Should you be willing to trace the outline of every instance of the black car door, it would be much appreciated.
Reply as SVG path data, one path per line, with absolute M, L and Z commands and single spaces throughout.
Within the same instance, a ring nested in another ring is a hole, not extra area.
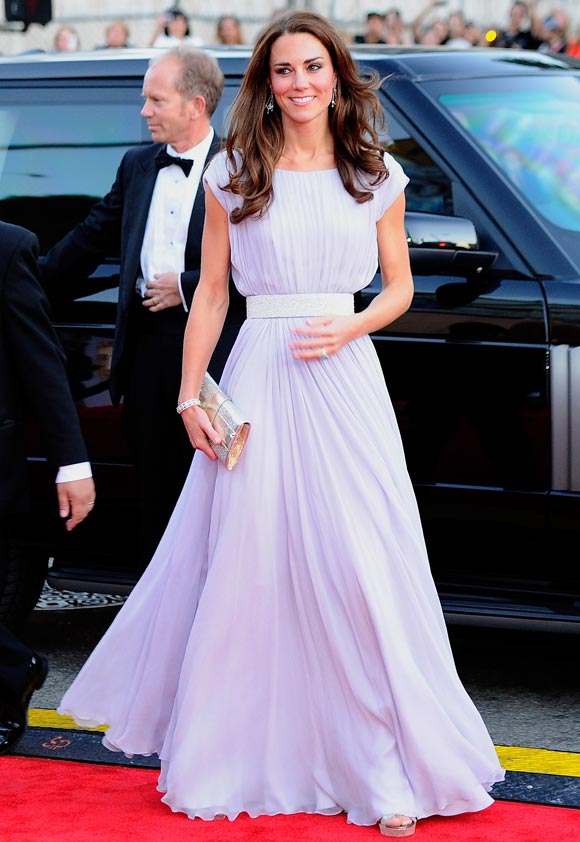
M 470 171 L 464 166 L 462 179 L 458 177 L 452 136 L 446 145 L 433 146 L 426 134 L 419 133 L 399 108 L 396 85 L 390 84 L 385 99 L 390 150 L 412 179 L 407 189 L 408 231 L 416 292 L 409 312 L 373 337 L 401 427 L 410 472 L 418 497 L 434 575 L 446 609 L 462 613 L 500 613 L 518 588 L 543 588 L 548 492 L 550 485 L 550 441 L 546 310 L 542 284 L 522 267 L 498 221 L 493 221 L 466 186 Z M 469 255 L 465 244 L 452 242 L 458 216 L 470 220 L 480 242 L 471 242 Z M 363 294 L 363 307 L 377 292 L 381 281 L 377 278 Z M 416 243 L 413 226 L 429 233 L 429 220 L 434 219 L 433 234 Z M 441 233 L 450 228 L 450 237 Z

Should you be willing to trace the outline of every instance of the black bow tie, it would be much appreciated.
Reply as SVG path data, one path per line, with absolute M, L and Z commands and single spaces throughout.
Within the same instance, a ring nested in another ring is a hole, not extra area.
M 158 170 L 173 164 L 179 166 L 187 177 L 191 171 L 194 162 L 190 159 L 186 159 L 170 155 L 167 151 L 166 147 L 162 147 L 156 155 L 156 165 Z

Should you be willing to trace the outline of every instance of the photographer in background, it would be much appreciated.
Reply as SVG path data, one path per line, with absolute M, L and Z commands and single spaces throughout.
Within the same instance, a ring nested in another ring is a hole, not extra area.
M 492 46 L 502 48 L 515 48 L 535 50 L 540 46 L 542 39 L 538 37 L 540 25 L 536 18 L 534 3 L 528 3 L 518 0 L 510 8 L 508 24 L 505 30 L 500 31 Z
M 385 15 L 375 11 L 370 11 L 366 17 L 366 26 L 365 33 L 354 35 L 354 43 L 379 44 L 385 44 L 384 35 L 385 19 Z
M 440 7 L 446 5 L 446 0 L 430 0 L 430 2 L 420 11 L 411 24 L 411 30 L 415 44 L 437 45 L 441 45 L 445 43 L 449 36 L 449 26 L 447 20 L 442 17 L 433 18 L 432 13 Z
M 149 45 L 158 48 L 169 48 L 183 44 L 187 44 L 191 46 L 201 46 L 203 42 L 200 38 L 192 35 L 189 20 L 183 11 L 177 7 L 173 7 L 166 10 L 164 13 L 157 21 L 156 27 Z

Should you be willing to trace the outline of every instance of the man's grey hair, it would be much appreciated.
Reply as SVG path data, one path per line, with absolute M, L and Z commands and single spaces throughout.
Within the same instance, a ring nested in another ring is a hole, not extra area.
M 177 61 L 181 70 L 177 82 L 177 90 L 186 101 L 197 96 L 202 96 L 206 103 L 207 114 L 211 117 L 217 107 L 223 92 L 224 84 L 224 78 L 217 60 L 203 50 L 184 45 L 179 45 L 165 51 L 162 56 L 157 57 L 150 62 L 150 67 L 168 59 L 173 59 Z

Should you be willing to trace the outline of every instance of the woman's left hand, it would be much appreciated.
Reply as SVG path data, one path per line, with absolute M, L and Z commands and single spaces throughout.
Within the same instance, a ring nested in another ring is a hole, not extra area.
M 315 360 L 329 357 L 337 353 L 347 343 L 358 336 L 356 328 L 357 321 L 356 316 L 326 316 L 307 320 L 304 327 L 293 328 L 292 332 L 301 338 L 291 342 L 289 346 L 295 359 L 305 360 Z

